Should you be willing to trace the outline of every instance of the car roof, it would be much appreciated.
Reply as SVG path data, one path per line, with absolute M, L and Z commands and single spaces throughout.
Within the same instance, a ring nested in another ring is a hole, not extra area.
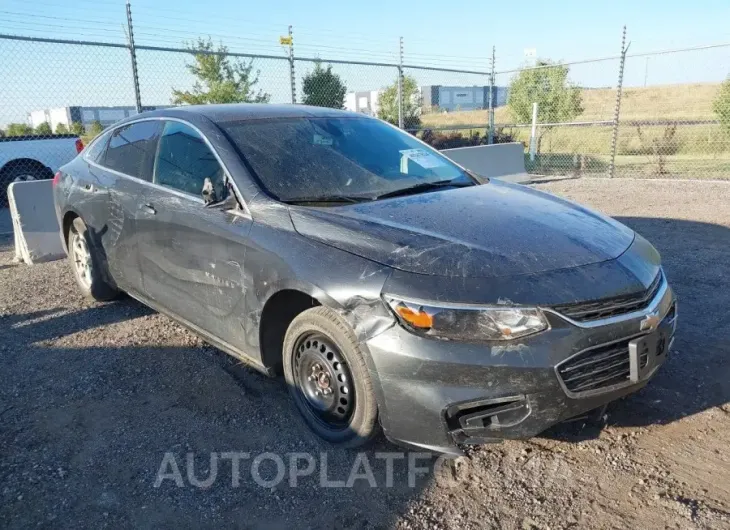
M 329 117 L 353 117 L 368 118 L 364 114 L 328 108 L 303 105 L 254 103 L 240 103 L 238 104 L 226 104 L 194 105 L 175 107 L 146 112 L 135 117 L 175 117 L 179 118 L 192 117 L 192 115 L 201 115 L 216 123 L 235 121 L 280 118 Z

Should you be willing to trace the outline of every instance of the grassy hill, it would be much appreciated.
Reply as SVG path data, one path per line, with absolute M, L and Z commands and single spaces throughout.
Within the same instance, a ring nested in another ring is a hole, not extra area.
M 621 106 L 621 120 L 685 120 L 714 119 L 711 105 L 719 90 L 720 84 L 716 83 L 693 84 L 647 87 L 630 87 L 623 90 Z M 584 111 L 575 121 L 595 121 L 612 120 L 615 105 L 616 89 L 586 89 L 581 92 Z M 423 116 L 424 126 L 441 127 L 456 125 L 487 124 L 488 110 L 477 110 L 428 114 Z M 514 123 L 507 106 L 495 108 L 495 120 L 497 124 Z
M 690 125 L 690 121 L 716 119 L 711 107 L 721 85 L 716 83 L 694 84 L 625 88 L 622 96 L 619 134 L 617 142 L 617 172 L 655 176 L 676 175 L 693 177 L 730 178 L 730 135 L 715 124 Z M 611 147 L 612 126 L 607 125 L 557 127 L 542 129 L 541 154 L 534 171 L 546 173 L 586 172 L 604 173 L 607 169 Z M 611 121 L 614 115 L 616 89 L 586 89 L 582 91 L 584 112 L 574 121 Z M 425 114 L 422 118 L 424 127 L 442 127 L 487 124 L 488 110 Z M 507 106 L 495 109 L 495 125 L 514 123 Z M 634 120 L 675 120 L 677 125 L 645 126 L 638 127 L 627 123 Z M 530 128 L 508 128 L 504 129 L 518 141 L 529 143 Z

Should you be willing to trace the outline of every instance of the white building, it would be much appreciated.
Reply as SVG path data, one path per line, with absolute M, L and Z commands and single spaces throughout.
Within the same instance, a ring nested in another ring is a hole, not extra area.
M 62 123 L 68 127 L 75 122 L 80 122 L 86 127 L 98 120 L 104 128 L 124 118 L 138 114 L 134 106 L 96 107 L 68 106 L 56 108 L 37 110 L 33 111 L 28 114 L 28 123 L 34 128 L 44 122 L 49 123 L 54 132 L 58 124 Z M 163 105 L 161 106 L 147 106 L 143 107 L 143 111 L 147 111 L 169 107 L 169 105 Z
M 378 99 L 383 90 L 373 90 L 371 91 L 350 92 L 345 95 L 345 109 L 350 111 L 362 113 L 373 116 L 377 116 L 378 106 Z

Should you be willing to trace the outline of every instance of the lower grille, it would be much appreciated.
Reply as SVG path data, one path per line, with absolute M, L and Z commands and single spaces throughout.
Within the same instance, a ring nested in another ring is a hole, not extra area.
M 629 339 L 583 352 L 573 357 L 558 367 L 558 373 L 569 392 L 578 393 L 601 389 L 630 381 Z M 640 353 L 640 364 L 645 367 L 648 360 L 648 351 Z

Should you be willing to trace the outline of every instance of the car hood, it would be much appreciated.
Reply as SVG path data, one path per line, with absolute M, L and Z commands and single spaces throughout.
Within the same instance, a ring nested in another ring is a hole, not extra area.
M 461 277 L 495 277 L 534 273 L 586 265 L 617 258 L 629 247 L 635 237 L 633 231 L 612 219 L 571 202 L 531 188 L 492 180 L 486 185 L 450 189 L 340 207 L 313 208 L 309 207 L 290 207 L 290 213 L 295 229 L 303 236 L 397 269 L 420 274 Z

